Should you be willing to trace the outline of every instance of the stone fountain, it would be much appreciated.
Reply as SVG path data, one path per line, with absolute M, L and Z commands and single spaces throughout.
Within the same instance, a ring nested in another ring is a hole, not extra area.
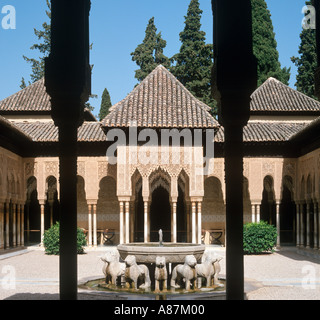
M 159 230 L 159 243 L 134 243 L 117 245 L 117 252 L 107 252 L 101 259 L 104 263 L 103 272 L 105 277 L 98 287 L 114 292 L 143 294 L 148 296 L 165 297 L 169 295 L 181 293 L 185 294 L 190 293 L 196 294 L 199 298 L 203 298 L 203 293 L 208 294 L 214 294 L 215 298 L 221 298 L 221 291 L 222 283 L 218 278 L 220 270 L 220 266 L 219 262 L 221 258 L 211 254 L 205 254 L 205 246 L 200 244 L 182 243 L 163 243 L 162 230 Z M 220 292 L 216 292 L 218 288 Z

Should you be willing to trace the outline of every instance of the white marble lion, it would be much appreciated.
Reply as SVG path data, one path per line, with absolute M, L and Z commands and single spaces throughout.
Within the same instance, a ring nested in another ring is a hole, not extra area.
M 160 291 L 160 284 L 163 283 L 163 290 L 166 290 L 167 288 L 167 280 L 168 278 L 166 265 L 166 261 L 165 257 L 161 257 L 160 256 L 156 257 L 155 276 L 155 291 Z
M 214 254 L 204 254 L 203 256 L 202 263 L 196 265 L 197 274 L 198 282 L 198 288 L 201 288 L 202 284 L 202 280 L 205 279 L 206 281 L 206 287 L 210 287 L 214 284 L 219 285 L 218 276 L 221 269 L 219 263 L 222 258 L 217 256 Z
M 149 274 L 149 270 L 146 265 L 138 265 L 136 261 L 136 257 L 132 255 L 128 255 L 125 260 L 126 267 L 125 272 L 125 281 L 132 287 L 137 290 L 138 288 L 141 289 L 149 289 L 151 286 L 151 282 Z
M 119 254 L 116 252 L 107 252 L 102 258 L 101 256 L 101 260 L 105 263 L 102 270 L 106 278 L 106 283 L 108 284 L 117 285 L 117 281 L 119 277 L 124 277 L 125 271 L 125 267 L 126 267 L 125 263 L 121 263 L 119 260 Z
M 195 268 L 197 263 L 196 258 L 192 255 L 187 255 L 185 259 L 185 263 L 183 265 L 181 264 L 176 266 L 173 270 L 170 284 L 171 288 L 181 288 L 181 287 L 184 281 L 185 283 L 185 288 L 186 290 L 190 290 L 191 284 L 195 289 L 196 287 L 197 273 L 196 268 Z

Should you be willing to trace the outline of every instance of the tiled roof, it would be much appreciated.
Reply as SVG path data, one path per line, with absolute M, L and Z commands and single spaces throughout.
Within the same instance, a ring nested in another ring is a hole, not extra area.
M 289 112 L 310 113 L 320 113 L 320 102 L 317 101 L 287 86 L 281 82 L 271 77 L 267 80 L 252 94 L 251 99 L 251 113 Z
M 133 121 L 139 127 L 174 128 L 213 128 L 219 126 L 218 122 L 209 114 L 209 107 L 194 97 L 167 69 L 160 65 L 150 74 L 124 99 L 112 107 L 108 116 L 102 120 L 103 126 L 110 127 L 129 127 Z
M 35 123 L 27 122 L 18 122 L 13 124 L 26 134 L 31 137 L 34 142 L 58 142 L 58 129 L 53 122 L 33 122 Z M 98 122 L 84 122 L 82 126 L 78 130 L 78 141 L 83 142 L 95 142 L 106 141 L 106 137 L 104 133 L 101 128 L 101 124 Z
M 44 77 L 42 79 L 21 90 L 13 95 L 1 101 L 0 102 L 0 111 L 51 111 L 50 97 L 47 93 L 44 84 Z
M 5 117 L 0 116 L 0 134 L 2 130 L 4 130 L 8 133 L 9 132 L 13 132 L 19 136 L 20 138 L 32 141 L 32 138 L 25 132 L 11 122 L 4 118 Z
M 300 131 L 307 127 L 308 123 L 304 122 L 280 122 L 250 122 L 244 127 L 243 132 L 243 139 L 245 143 L 254 142 L 281 142 L 288 141 L 292 136 L 296 134 Z M 221 127 L 216 134 L 215 138 L 215 142 L 224 142 L 224 129 L 225 128 Z
M 16 93 L 5 99 L 0 102 L 0 113 L 30 112 L 44 112 L 48 113 L 51 112 L 51 104 L 50 97 L 46 91 L 46 88 L 44 82 L 44 77 L 38 81 L 32 84 Z M 85 120 L 92 121 L 97 121 L 91 111 L 85 108 Z

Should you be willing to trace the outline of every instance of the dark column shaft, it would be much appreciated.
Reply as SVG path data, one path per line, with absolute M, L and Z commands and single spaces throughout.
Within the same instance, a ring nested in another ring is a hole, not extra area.
M 67 126 L 60 126 L 59 131 L 60 165 L 60 237 L 60 299 L 65 300 L 77 300 L 77 146 L 77 127 L 73 125 Z
M 244 297 L 244 283 L 243 250 L 243 161 L 242 138 L 242 132 L 243 130 L 241 126 L 227 126 L 225 129 L 225 151 L 225 169 L 226 191 L 226 280 L 227 278 L 226 284 L 227 300 L 242 300 Z

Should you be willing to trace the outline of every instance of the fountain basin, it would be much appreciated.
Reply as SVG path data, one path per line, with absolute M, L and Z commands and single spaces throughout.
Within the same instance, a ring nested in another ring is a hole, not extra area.
M 186 243 L 163 243 L 163 246 L 159 246 L 159 243 L 130 243 L 128 244 L 122 244 L 117 246 L 117 249 L 120 255 L 121 259 L 125 259 L 129 255 L 135 255 L 137 263 L 155 263 L 157 256 L 164 256 L 166 259 L 166 263 L 183 264 L 187 255 L 194 255 L 197 261 L 200 261 L 205 250 L 205 245 Z

